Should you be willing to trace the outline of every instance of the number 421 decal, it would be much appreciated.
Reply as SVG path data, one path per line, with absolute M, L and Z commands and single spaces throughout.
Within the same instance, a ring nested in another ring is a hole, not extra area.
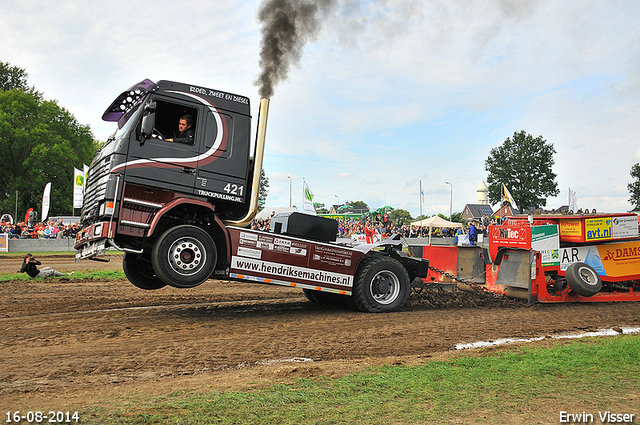
M 239 196 L 243 196 L 243 186 L 229 183 L 222 189 L 228 194 Z

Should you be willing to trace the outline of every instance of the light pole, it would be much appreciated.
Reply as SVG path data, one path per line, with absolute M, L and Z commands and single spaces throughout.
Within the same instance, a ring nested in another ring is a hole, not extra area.
M 290 200 L 289 205 L 290 209 L 292 206 L 292 179 L 290 175 L 287 175 L 287 177 L 289 180 L 289 195 Z
M 335 195 L 333 196 L 337 198 L 338 206 L 340 206 L 340 202 L 339 197 L 338 195 Z
M 446 184 L 450 185 L 450 204 L 449 213 L 450 211 L 449 217 L 449 221 L 451 221 L 452 217 L 452 183 L 445 181 L 445 185 Z

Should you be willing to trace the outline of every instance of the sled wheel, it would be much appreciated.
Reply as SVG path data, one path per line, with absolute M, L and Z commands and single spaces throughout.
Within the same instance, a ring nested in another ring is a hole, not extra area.
M 174 287 L 185 288 L 194 287 L 206 281 L 213 272 L 217 261 L 216 245 L 210 236 L 205 231 L 198 227 L 190 225 L 180 225 L 167 230 L 160 236 L 154 245 L 151 256 L 153 268 L 161 280 Z
M 141 289 L 150 290 L 157 290 L 167 285 L 157 277 L 150 262 L 140 259 L 138 255 L 135 254 L 125 253 L 123 257 L 123 262 L 122 264 L 125 275 L 132 284 Z
M 407 272 L 400 262 L 390 257 L 376 254 L 363 259 L 358 269 L 352 295 L 356 306 L 361 311 L 378 313 L 396 311 L 405 305 L 410 293 L 410 280 Z
M 565 276 L 568 284 L 571 289 L 579 295 L 586 297 L 590 297 L 598 293 L 602 287 L 602 281 L 600 277 L 597 273 L 594 268 L 585 263 L 578 262 L 572 264 L 567 268 Z

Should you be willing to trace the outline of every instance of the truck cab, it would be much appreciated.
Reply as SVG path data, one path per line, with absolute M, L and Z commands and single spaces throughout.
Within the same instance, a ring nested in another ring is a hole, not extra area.
M 222 218 L 234 220 L 247 213 L 247 193 L 250 187 L 250 107 L 248 98 L 218 91 L 162 80 L 157 85 L 146 79 L 119 95 L 103 115 L 104 120 L 118 122 L 118 128 L 92 163 L 90 168 L 87 193 L 94 193 L 97 185 L 107 183 L 111 193 L 105 193 L 104 201 L 114 199 L 115 179 L 120 174 L 120 184 L 137 185 L 156 188 L 162 191 L 186 194 L 212 201 Z M 194 135 L 194 144 L 173 142 L 178 131 L 178 121 L 185 115 L 191 116 Z M 82 213 L 83 221 L 100 217 L 100 203 L 104 199 L 94 198 L 93 202 L 85 203 Z
M 76 259 L 99 258 L 107 247 L 112 246 L 125 252 L 125 263 L 139 264 L 132 273 L 146 275 L 151 279 L 139 278 L 141 285 L 161 286 L 151 262 L 152 251 L 156 240 L 166 230 L 181 224 L 203 228 L 223 242 L 215 245 L 216 266 L 223 274 L 228 264 L 223 260 L 228 257 L 223 222 L 247 221 L 251 209 L 254 161 L 250 154 L 250 102 L 246 97 L 207 88 L 169 81 L 153 82 L 147 79 L 131 87 L 116 98 L 103 114 L 103 120 L 117 123 L 117 129 L 94 159 L 90 167 L 81 217 L 83 230 L 78 234 Z M 193 143 L 175 142 L 180 118 L 190 117 Z M 196 269 L 202 264 L 193 252 L 193 260 L 183 251 L 187 264 Z M 211 271 L 207 267 L 195 281 L 182 283 L 188 286 L 205 279 L 204 275 Z

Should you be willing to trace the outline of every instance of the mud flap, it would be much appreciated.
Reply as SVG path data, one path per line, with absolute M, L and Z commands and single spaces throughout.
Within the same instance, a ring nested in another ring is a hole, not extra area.
M 457 269 L 456 277 L 478 284 L 485 284 L 485 256 L 482 250 L 476 249 L 458 248 Z
M 531 295 L 531 283 L 535 273 L 535 268 L 532 269 L 532 264 L 535 265 L 535 256 L 533 252 L 528 250 L 504 250 L 500 256 L 499 268 L 496 280 L 496 284 L 506 286 L 506 296 L 513 298 L 523 299 L 528 301 L 530 306 L 532 302 Z

